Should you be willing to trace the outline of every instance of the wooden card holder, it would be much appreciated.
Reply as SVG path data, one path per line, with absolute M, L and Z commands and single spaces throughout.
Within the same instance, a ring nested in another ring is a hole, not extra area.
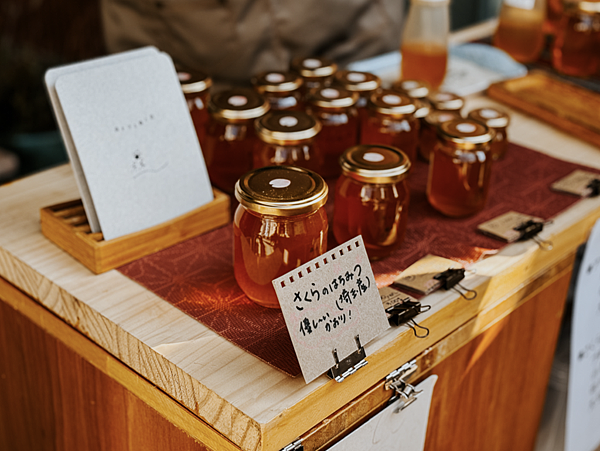
M 91 233 L 85 212 L 80 199 L 43 208 L 40 211 L 42 233 L 49 239 L 92 271 L 97 274 L 119 267 L 130 262 L 226 224 L 230 221 L 230 198 L 225 194 L 213 188 L 214 200 L 207 204 L 169 221 L 141 231 L 107 241 L 103 239 L 102 233 Z

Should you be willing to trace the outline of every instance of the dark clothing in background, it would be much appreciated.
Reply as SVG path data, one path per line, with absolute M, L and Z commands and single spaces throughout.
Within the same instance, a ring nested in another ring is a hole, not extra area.
M 292 58 L 298 56 L 324 56 L 332 59 L 343 67 L 349 62 L 397 49 L 399 45 L 403 4 L 401 0 L 102 0 L 102 12 L 106 42 L 109 52 L 117 52 L 152 44 L 171 55 L 175 62 L 196 70 L 202 70 L 219 80 L 237 83 L 247 82 L 252 75 L 264 70 L 286 70 Z

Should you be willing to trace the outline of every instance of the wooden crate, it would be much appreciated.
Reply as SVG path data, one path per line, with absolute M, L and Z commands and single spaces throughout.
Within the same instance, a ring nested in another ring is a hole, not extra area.
M 141 231 L 107 241 L 103 239 L 102 233 L 92 233 L 82 204 L 80 199 L 45 207 L 40 210 L 41 230 L 45 236 L 96 274 L 99 274 L 126 264 L 135 260 L 216 228 L 230 221 L 230 197 L 217 190 L 213 190 L 215 199 L 211 202 L 174 219 Z

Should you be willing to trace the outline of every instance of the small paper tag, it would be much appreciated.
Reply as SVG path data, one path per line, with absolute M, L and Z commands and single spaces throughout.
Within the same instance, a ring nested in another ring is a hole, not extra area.
M 418 302 L 417 299 L 401 291 L 388 287 L 383 287 L 379 289 L 379 291 L 385 311 L 395 306 L 405 302 Z
M 451 268 L 461 268 L 462 266 L 457 262 L 442 257 L 431 255 L 426 256 L 403 271 L 401 275 L 393 282 L 398 286 L 407 288 L 416 292 L 423 294 L 429 294 L 440 287 L 440 282 L 433 277 Z
M 592 193 L 592 189 L 589 186 L 590 182 L 596 179 L 600 179 L 600 175 L 598 174 L 581 170 L 575 170 L 567 176 L 559 180 L 551 185 L 551 188 L 556 191 L 572 194 L 583 197 L 587 197 Z
M 514 229 L 527 221 L 532 220 L 538 222 L 543 222 L 544 220 L 540 218 L 520 213 L 514 211 L 510 211 L 491 220 L 483 223 L 478 226 L 478 229 L 484 233 L 511 243 L 517 240 L 521 237 L 521 233 Z
M 334 350 L 340 361 L 357 351 L 357 337 L 362 347 L 387 329 L 389 325 L 362 238 L 358 236 L 278 278 L 273 283 L 296 354 L 306 383 L 310 382 L 336 365 Z

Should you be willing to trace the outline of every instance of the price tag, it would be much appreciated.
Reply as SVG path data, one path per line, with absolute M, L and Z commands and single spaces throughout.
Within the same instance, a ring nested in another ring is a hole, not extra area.
M 572 194 L 583 197 L 587 197 L 593 194 L 593 189 L 590 184 L 595 180 L 600 179 L 600 175 L 598 174 L 581 170 L 574 170 L 572 173 L 552 184 L 551 188 L 556 191 Z
M 284 318 L 306 382 L 310 382 L 336 365 L 336 356 L 341 361 L 357 351 L 357 340 L 363 346 L 388 328 L 389 325 L 362 238 L 358 236 L 286 274 L 274 280 L 273 284 L 279 300 Z
M 435 276 L 449 269 L 461 268 L 462 267 L 458 262 L 437 256 L 431 255 L 426 256 L 403 271 L 399 278 L 394 281 L 395 285 L 407 288 L 421 294 L 428 294 L 441 287 L 441 283 L 439 280 L 434 279 Z
M 520 213 L 514 211 L 510 211 L 491 220 L 483 223 L 478 226 L 478 229 L 484 233 L 511 243 L 521 238 L 522 234 L 516 228 L 530 220 L 537 222 L 544 222 L 544 220 L 536 217 Z

